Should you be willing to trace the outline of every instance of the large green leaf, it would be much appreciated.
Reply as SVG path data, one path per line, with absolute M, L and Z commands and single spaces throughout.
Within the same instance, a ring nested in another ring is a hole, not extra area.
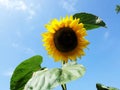
M 106 27 L 106 26 L 102 19 L 101 19 L 97 16 L 89 13 L 85 13 L 84 12 L 80 13 L 77 13 L 73 15 L 73 18 L 79 18 L 80 19 L 80 23 L 83 23 L 85 28 L 87 29 L 85 30 L 89 30 L 101 27 Z
M 17 69 L 15 69 L 10 82 L 10 90 L 23 90 L 24 87 L 27 82 L 32 76 L 33 72 L 37 71 L 41 68 L 40 64 L 42 63 L 42 57 L 38 55 L 37 55 L 35 56 L 34 56 L 24 61 L 15 68 Z
M 25 86 L 24 90 L 50 90 L 59 85 L 64 84 L 72 80 L 75 80 L 83 76 L 85 72 L 85 67 L 84 69 L 83 65 L 77 64 L 76 62 L 73 62 L 66 64 L 61 68 L 54 68 L 49 70 L 47 69 L 40 71 L 35 72 L 32 77 L 27 83 Z
M 116 88 L 103 85 L 104 84 L 97 83 L 96 86 L 97 90 L 120 90 L 120 89 L 118 89 Z

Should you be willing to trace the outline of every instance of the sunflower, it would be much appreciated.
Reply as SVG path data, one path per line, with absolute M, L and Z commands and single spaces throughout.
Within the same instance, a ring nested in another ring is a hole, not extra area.
M 68 62 L 68 60 L 76 60 L 78 57 L 81 58 L 81 56 L 85 55 L 84 50 L 83 52 L 84 47 L 85 49 L 89 43 L 89 42 L 83 37 L 87 35 L 86 30 L 84 27 L 83 23 L 79 23 L 80 20 L 75 18 L 74 20 L 73 17 L 73 16 L 68 17 L 67 15 L 65 18 L 61 18 L 59 21 L 56 19 L 51 20 L 48 24 L 45 25 L 45 26 L 48 31 L 42 34 L 44 44 L 43 44 L 48 52 L 48 54 L 52 56 L 53 57 L 55 61 L 61 61 Z

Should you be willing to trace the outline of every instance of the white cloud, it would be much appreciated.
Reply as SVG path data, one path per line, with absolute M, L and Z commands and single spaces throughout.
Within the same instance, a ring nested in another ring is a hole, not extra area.
M 0 6 L 2 6 L 7 9 L 12 9 L 25 11 L 27 8 L 27 7 L 26 3 L 22 0 L 0 0 Z
M 26 0 L 0 0 L 0 7 L 2 7 L 8 10 L 13 10 L 26 12 L 28 15 L 28 19 L 32 19 L 35 14 L 36 14 L 34 9 L 35 5 L 31 4 L 33 3 L 27 4 L 28 3 L 24 1 Z
M 75 6 L 77 4 L 77 0 L 72 1 L 74 0 L 61 0 L 61 3 L 60 3 L 64 9 L 68 11 L 68 12 L 72 12 L 76 11 Z
M 18 6 L 16 6 L 16 10 L 20 10 L 24 11 L 27 10 L 28 7 L 27 6 L 25 2 L 23 1 L 19 1 L 14 3 Z M 16 4 L 17 2 L 18 4 L 19 5 Z

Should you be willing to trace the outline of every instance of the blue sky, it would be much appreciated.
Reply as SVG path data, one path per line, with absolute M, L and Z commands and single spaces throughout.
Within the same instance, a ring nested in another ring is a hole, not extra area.
M 85 38 L 90 41 L 90 45 L 87 47 L 90 48 L 85 50 L 87 56 L 83 56 L 81 60 L 79 58 L 77 62 L 83 64 L 86 68 L 87 70 L 84 76 L 80 79 L 67 83 L 68 89 L 69 90 L 96 90 L 95 84 L 98 83 L 102 83 L 109 86 L 113 86 L 119 88 L 120 88 L 120 39 L 119 41 L 120 35 L 119 28 L 120 18 L 120 14 L 116 14 L 115 9 L 116 4 L 119 4 L 120 2 L 119 0 L 64 0 L 11 0 L 0 0 L 0 55 L 1 60 L 0 67 L 0 84 L 1 90 L 9 90 L 9 83 L 11 75 L 16 66 L 24 60 L 30 57 L 35 55 L 39 55 L 43 56 L 44 61 L 42 65 L 44 67 L 52 68 L 56 67 L 60 67 L 60 62 L 55 63 L 52 58 L 47 55 L 47 53 L 42 45 L 44 43 L 42 43 L 40 34 L 41 34 L 47 30 L 44 28 L 44 24 L 48 23 L 51 19 L 55 18 L 60 19 L 61 16 L 72 15 L 79 12 L 86 12 L 94 14 L 102 18 L 107 25 L 107 28 L 101 28 L 90 31 L 88 31 L 88 36 Z M 54 90 L 61 90 L 61 87 L 58 87 Z

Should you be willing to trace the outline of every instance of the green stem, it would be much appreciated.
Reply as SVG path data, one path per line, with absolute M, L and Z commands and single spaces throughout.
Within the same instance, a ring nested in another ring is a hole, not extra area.
M 62 64 L 62 66 L 67 62 L 63 61 Z
M 62 90 L 67 90 L 67 88 L 66 84 L 61 84 Z M 62 66 L 67 62 L 63 61 L 62 64 Z
M 62 86 L 61 84 L 62 90 L 67 90 L 66 84 L 62 84 Z

